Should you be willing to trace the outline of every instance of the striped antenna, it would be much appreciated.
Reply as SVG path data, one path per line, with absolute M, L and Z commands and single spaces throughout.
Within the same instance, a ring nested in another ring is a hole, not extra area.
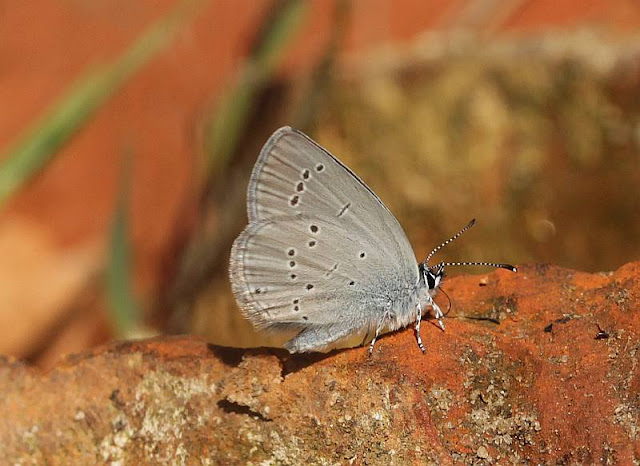
M 484 266 L 507 269 L 513 272 L 517 272 L 517 268 L 512 265 L 508 264 L 501 263 L 483 262 L 442 262 L 437 265 L 437 267 L 454 266 Z
M 427 264 L 432 256 L 443 247 L 456 239 L 473 226 L 474 226 L 476 220 L 474 218 L 462 229 L 454 235 L 432 250 L 426 258 L 424 263 Z

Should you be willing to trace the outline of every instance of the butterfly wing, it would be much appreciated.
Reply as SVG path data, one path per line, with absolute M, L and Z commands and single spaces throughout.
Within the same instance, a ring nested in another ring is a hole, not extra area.
M 248 207 L 249 225 L 234 243 L 231 254 L 230 271 L 233 291 L 244 315 L 256 326 L 275 330 L 298 329 L 303 331 L 287 345 L 293 352 L 320 349 L 358 329 L 375 327 L 385 312 L 397 307 L 399 302 L 411 295 L 418 281 L 418 267 L 410 244 L 400 225 L 378 197 L 354 174 L 333 156 L 302 133 L 286 127 L 275 132 L 264 147 L 254 168 L 248 190 Z

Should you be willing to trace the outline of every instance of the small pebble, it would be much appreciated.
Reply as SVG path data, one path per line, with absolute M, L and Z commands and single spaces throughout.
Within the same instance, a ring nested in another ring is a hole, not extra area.
M 488 459 L 489 457 L 489 453 L 485 446 L 480 446 L 477 451 L 477 456 L 482 459 Z

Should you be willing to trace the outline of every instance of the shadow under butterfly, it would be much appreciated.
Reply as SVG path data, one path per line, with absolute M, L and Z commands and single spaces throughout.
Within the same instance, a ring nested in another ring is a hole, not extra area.
M 363 344 L 370 339 L 369 354 L 381 333 L 398 329 L 415 322 L 415 338 L 421 351 L 426 352 L 419 331 L 424 312 L 430 307 L 443 331 L 442 312 L 433 299 L 445 274 L 445 267 L 474 265 L 503 268 L 516 272 L 516 268 L 509 264 L 485 262 L 441 262 L 430 267 L 429 261 L 436 252 L 473 226 L 475 220 L 431 251 L 423 262 L 418 263 L 408 240 L 398 221 L 371 189 L 335 157 L 300 131 L 285 126 L 274 132 L 261 151 L 252 173 L 247 194 L 248 225 L 232 245 L 229 271 L 232 289 L 242 313 L 257 329 L 296 334 L 284 346 L 291 352 L 326 351 L 357 337 Z

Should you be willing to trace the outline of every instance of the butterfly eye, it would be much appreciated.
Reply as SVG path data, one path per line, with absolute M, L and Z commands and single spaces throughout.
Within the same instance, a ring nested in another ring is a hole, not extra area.
M 426 272 L 425 276 L 427 283 L 429 289 L 431 290 L 436 288 L 436 277 L 433 273 L 429 271 L 430 272 Z

